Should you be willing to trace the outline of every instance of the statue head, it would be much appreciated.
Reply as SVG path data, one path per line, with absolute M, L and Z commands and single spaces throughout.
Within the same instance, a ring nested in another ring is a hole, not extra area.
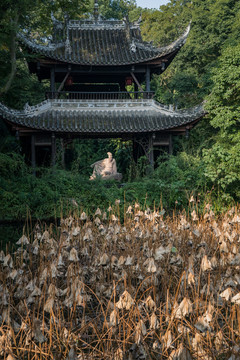
M 111 159 L 112 159 L 112 153 L 111 152 L 107 152 L 108 158 Z

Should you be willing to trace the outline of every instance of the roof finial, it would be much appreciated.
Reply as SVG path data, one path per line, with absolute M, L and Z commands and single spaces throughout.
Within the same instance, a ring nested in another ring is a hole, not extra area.
M 99 18 L 99 9 L 98 0 L 95 0 L 94 7 L 94 16 L 95 22 L 97 22 Z

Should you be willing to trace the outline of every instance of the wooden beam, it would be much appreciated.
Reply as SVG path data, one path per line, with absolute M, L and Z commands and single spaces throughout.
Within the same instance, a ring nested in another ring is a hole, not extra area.
M 64 78 L 57 91 L 60 92 L 61 91 L 63 87 L 65 82 L 70 74 L 70 71 L 68 71 Z
M 44 142 L 41 143 L 35 142 L 35 146 L 40 146 L 38 147 L 45 146 L 51 146 L 51 142 L 49 143 L 50 142 L 42 143 Z
M 126 65 L 113 66 L 113 65 L 106 66 L 96 65 L 90 66 L 92 65 L 81 65 L 71 64 L 71 73 L 81 73 L 90 75 L 91 74 L 98 73 L 102 74 L 115 73 L 125 74 L 128 75 L 132 70 L 132 66 Z M 62 73 L 68 71 L 69 65 L 66 63 L 47 61 L 43 59 L 39 59 L 39 63 L 40 63 L 42 69 L 50 71 L 53 65 L 55 69 L 55 73 Z M 143 63 L 139 64 L 135 64 L 135 67 L 134 72 L 143 74 L 145 73 L 146 65 L 148 63 Z
M 131 72 L 131 76 L 132 76 L 139 89 L 143 92 L 144 92 L 144 91 L 137 79 L 133 72 Z

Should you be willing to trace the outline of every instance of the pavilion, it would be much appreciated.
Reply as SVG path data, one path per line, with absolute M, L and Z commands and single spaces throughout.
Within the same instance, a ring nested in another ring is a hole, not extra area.
M 33 37 L 33 34 L 22 31 L 17 35 L 22 47 L 26 48 L 28 52 L 35 55 L 28 64 L 30 72 L 37 74 L 39 80 L 50 79 L 50 88 L 43 102 L 35 106 L 26 105 L 23 110 L 17 110 L 11 109 L 0 103 L 0 116 L 10 125 L 16 136 L 22 139 L 29 139 L 32 167 L 36 167 L 36 150 L 41 146 L 51 146 L 51 153 L 52 165 L 55 165 L 56 149 L 56 139 L 60 138 L 63 145 L 75 138 L 120 138 L 126 140 L 132 140 L 134 144 L 139 144 L 153 166 L 154 160 L 154 146 L 167 146 L 172 153 L 172 135 L 187 134 L 190 130 L 205 113 L 201 105 L 187 110 L 175 110 L 171 107 L 162 105 L 155 100 L 150 88 L 151 74 L 161 74 L 169 65 L 186 41 L 191 26 L 176 40 L 167 46 L 157 47 L 148 42 L 142 40 L 139 22 L 131 23 L 126 19 L 122 21 L 116 20 L 102 20 L 98 13 L 98 4 L 95 0 L 94 16 L 86 20 L 70 20 L 66 18 L 63 22 L 56 20 L 52 15 L 53 27 L 53 33 L 50 40 Z M 127 91 L 127 85 L 132 85 L 132 91 Z

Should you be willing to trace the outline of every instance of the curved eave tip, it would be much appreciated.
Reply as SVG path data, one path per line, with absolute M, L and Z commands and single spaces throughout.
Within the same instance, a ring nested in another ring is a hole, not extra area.
M 186 40 L 190 32 L 192 20 L 191 19 L 187 27 L 182 36 L 184 39 L 185 37 L 185 41 Z
M 180 49 L 185 43 L 189 34 L 191 26 L 191 21 L 190 21 L 187 27 L 184 32 L 183 32 L 181 36 L 180 36 L 174 41 L 169 45 L 164 47 L 159 48 L 157 49 L 162 50 L 164 48 L 169 48 L 173 47 L 172 48 L 177 46 Z

